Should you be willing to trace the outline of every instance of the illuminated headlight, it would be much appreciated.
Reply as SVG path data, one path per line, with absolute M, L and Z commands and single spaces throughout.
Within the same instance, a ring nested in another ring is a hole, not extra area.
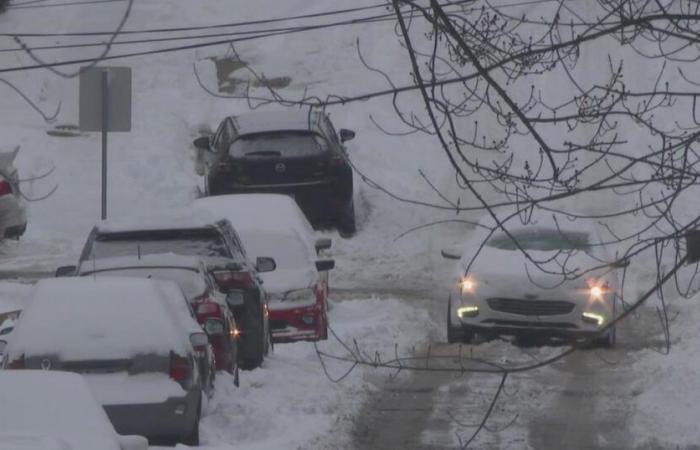
M 284 297 L 284 301 L 292 302 L 315 303 L 316 299 L 316 295 L 314 290 L 310 288 L 305 288 L 307 289 L 302 289 L 289 291 L 285 293 Z
M 587 323 L 596 324 L 597 326 L 601 326 L 604 322 L 604 320 L 605 320 L 603 315 L 590 312 L 584 312 L 582 315 L 582 320 Z
M 466 277 L 461 280 L 460 285 L 462 294 L 466 294 L 468 293 L 470 294 L 475 292 L 477 285 L 476 281 L 471 277 Z
M 477 316 L 479 313 L 479 306 L 470 305 L 468 306 L 464 306 L 460 307 L 457 309 L 457 313 L 460 319 L 464 318 L 473 317 Z

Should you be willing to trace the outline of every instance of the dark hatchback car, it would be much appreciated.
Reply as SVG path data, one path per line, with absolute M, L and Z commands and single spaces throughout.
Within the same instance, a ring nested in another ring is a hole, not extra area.
M 229 303 L 241 332 L 238 355 L 241 368 L 253 368 L 259 366 L 268 352 L 270 344 L 270 333 L 268 317 L 268 298 L 257 273 L 274 270 L 276 266 L 274 259 L 265 257 L 257 258 L 255 265 L 249 263 L 243 246 L 235 230 L 228 220 L 215 220 L 193 217 L 183 220 L 180 216 L 169 220 L 165 218 L 148 223 L 136 220 L 102 222 L 94 227 L 88 237 L 81 254 L 78 267 L 70 266 L 59 267 L 55 276 L 70 276 L 80 272 L 82 265 L 91 265 L 91 261 L 103 258 L 164 254 L 192 255 L 211 258 L 223 258 L 228 261 L 226 269 L 234 272 L 233 280 L 239 296 L 237 302 Z
M 344 142 L 354 138 L 355 132 L 342 128 L 338 136 L 327 114 L 317 112 L 282 111 L 276 112 L 254 113 L 228 117 L 224 119 L 213 137 L 204 136 L 195 140 L 194 145 L 203 151 L 203 158 L 206 168 L 205 195 L 215 195 L 239 193 L 280 193 L 292 196 L 315 227 L 335 226 L 345 235 L 353 234 L 356 230 L 353 197 L 353 176 Z

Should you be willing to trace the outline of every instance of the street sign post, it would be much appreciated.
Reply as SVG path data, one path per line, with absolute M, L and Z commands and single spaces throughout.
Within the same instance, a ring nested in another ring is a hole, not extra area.
M 102 135 L 101 218 L 106 220 L 107 214 L 107 152 L 108 132 L 127 132 L 131 130 L 131 69 L 127 67 L 95 67 L 87 67 L 80 75 L 79 102 L 79 128 L 83 131 L 101 131 Z

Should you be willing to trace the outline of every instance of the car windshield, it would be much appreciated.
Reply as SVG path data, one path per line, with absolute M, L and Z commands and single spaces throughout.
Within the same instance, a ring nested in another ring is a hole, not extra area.
M 504 233 L 497 234 L 487 241 L 487 246 L 503 250 L 519 250 L 518 245 L 524 250 L 545 251 L 568 250 L 588 250 L 590 246 L 588 233 L 582 232 L 574 232 L 554 229 L 536 228 L 531 229 L 525 229 L 515 230 L 510 233 L 514 240 L 509 236 Z
M 230 155 L 234 157 L 260 158 L 271 157 L 305 157 L 318 155 L 322 153 L 327 149 L 323 138 L 311 132 L 297 131 L 283 131 L 281 132 L 252 134 L 241 136 L 232 143 L 229 150 Z
M 156 232 L 151 234 L 143 233 L 117 233 L 100 236 L 93 242 L 90 253 L 86 259 L 153 254 L 173 253 L 183 255 L 192 255 L 210 257 L 232 257 L 221 235 L 213 231 L 190 232 L 178 230 L 170 232 Z
M 89 272 L 83 273 L 83 276 L 95 276 L 100 277 L 104 276 L 127 277 L 150 278 L 173 281 L 177 283 L 183 291 L 188 300 L 192 300 L 201 295 L 206 291 L 207 285 L 201 274 L 196 270 L 187 268 L 167 267 L 130 267 L 126 268 L 117 268 L 103 269 L 93 272 Z
M 312 264 L 312 257 L 301 239 L 291 235 L 282 235 L 274 233 L 261 232 L 243 232 L 243 237 L 248 253 L 254 257 L 273 255 L 278 269 L 284 270 L 305 269 Z

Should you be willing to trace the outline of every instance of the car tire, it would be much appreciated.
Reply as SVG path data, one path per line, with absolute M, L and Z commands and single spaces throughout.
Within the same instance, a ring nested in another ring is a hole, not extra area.
M 613 326 L 605 335 L 597 339 L 595 343 L 597 347 L 610 348 L 614 347 L 616 343 L 616 326 Z
M 452 300 L 448 301 L 447 318 L 446 322 L 447 326 L 447 342 L 451 344 L 454 343 L 471 343 L 475 337 L 475 333 L 471 331 L 467 330 L 462 326 L 457 327 L 453 327 L 451 323 L 451 301 Z
M 200 442 L 199 429 L 199 425 L 201 413 L 201 404 L 200 404 L 198 413 L 194 422 L 193 428 L 188 435 L 181 439 L 181 443 L 188 446 L 199 446 Z
M 323 325 L 320 337 L 320 340 L 327 340 L 328 338 L 328 321 L 327 316 L 325 313 L 323 316 Z
M 343 214 L 340 219 L 338 226 L 338 230 L 341 237 L 345 238 L 349 238 L 353 236 L 357 231 L 356 227 L 356 223 L 354 207 L 354 201 L 351 201 L 349 206 Z
M 239 350 L 241 366 L 245 369 L 253 369 L 259 367 L 263 362 L 269 342 L 266 338 L 264 328 L 264 321 L 261 316 L 261 312 L 257 305 L 253 305 L 249 304 L 244 307 L 242 313 L 244 319 L 242 322 L 244 334 Z

